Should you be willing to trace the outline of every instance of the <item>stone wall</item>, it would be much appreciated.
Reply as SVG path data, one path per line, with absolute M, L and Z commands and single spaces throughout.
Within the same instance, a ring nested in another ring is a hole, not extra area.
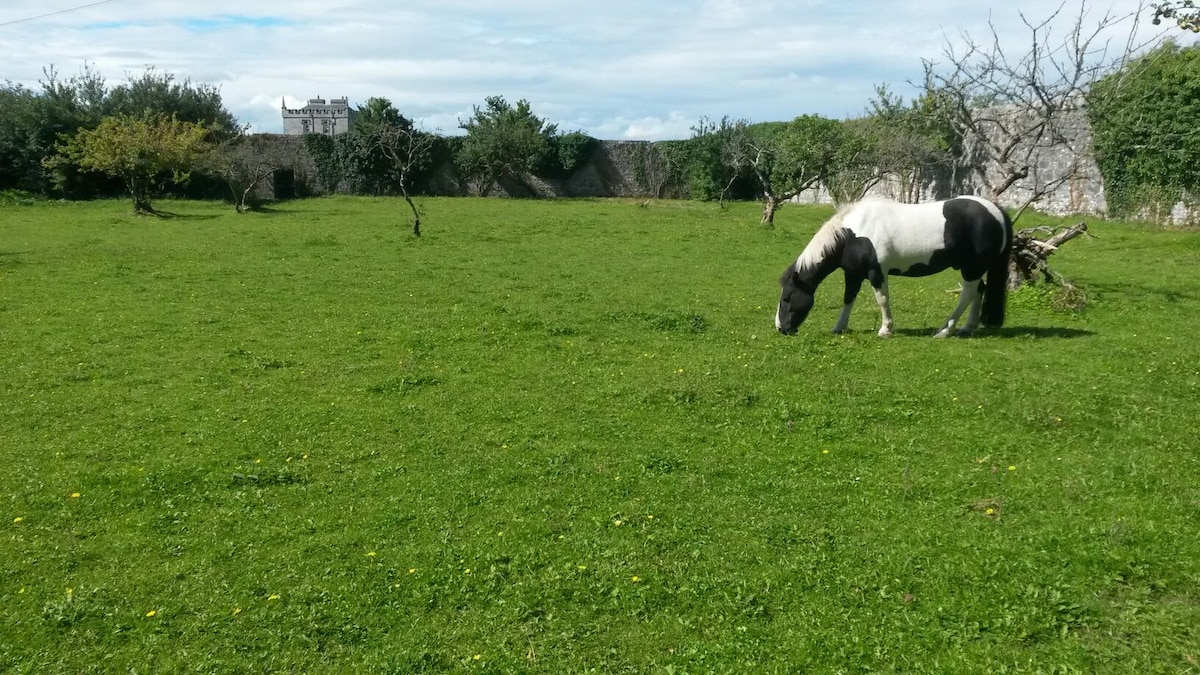
M 663 156 L 650 141 L 600 141 L 588 164 L 563 181 L 533 177 L 504 183 L 492 194 L 516 197 L 623 197 L 630 198 L 687 197 L 668 190 Z M 999 199 L 1003 207 L 1020 208 L 1036 186 L 1064 175 L 1069 177 L 1034 206 L 1039 211 L 1055 215 L 1104 215 L 1106 208 L 1104 184 L 1091 149 L 1091 129 L 1082 111 L 1064 120 L 1061 131 L 1067 138 L 1067 144 L 1036 150 L 1029 177 L 1017 182 Z M 917 176 L 915 185 L 903 185 L 894 178 L 884 179 L 867 193 L 903 200 L 929 201 L 964 194 L 981 194 L 981 180 L 965 167 Z M 275 191 L 283 185 L 295 197 L 325 192 L 317 179 L 316 167 L 305 150 L 302 136 L 264 135 L 266 149 L 290 174 L 291 180 L 278 181 L 261 195 L 266 198 L 289 196 Z M 423 190 L 431 194 L 456 196 L 477 193 L 477 186 L 464 183 L 450 163 L 436 168 Z M 1180 203 L 1146 215 L 1177 224 L 1195 224 L 1200 218 L 1200 209 L 1182 196 Z M 833 203 L 824 187 L 804 192 L 795 201 L 803 203 Z

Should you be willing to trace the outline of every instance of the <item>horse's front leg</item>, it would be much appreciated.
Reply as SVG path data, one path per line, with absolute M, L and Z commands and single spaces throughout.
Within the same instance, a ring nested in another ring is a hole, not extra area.
M 838 334 L 843 333 L 847 328 L 853 304 L 861 289 L 864 278 L 855 276 L 847 272 L 845 276 L 844 304 L 836 324 L 835 325 L 832 332 Z
M 872 280 L 873 287 L 877 303 L 881 312 L 881 326 L 878 332 L 879 337 L 888 337 L 892 335 L 893 321 L 890 306 L 890 298 L 888 288 L 887 276 L 882 276 L 878 283 Z
M 941 338 L 949 336 L 953 331 L 956 323 L 968 306 L 972 307 L 967 323 L 959 333 L 959 335 L 970 335 L 977 328 L 979 321 L 980 280 L 968 281 L 964 279 L 957 305 L 940 330 L 935 333 L 934 337 Z

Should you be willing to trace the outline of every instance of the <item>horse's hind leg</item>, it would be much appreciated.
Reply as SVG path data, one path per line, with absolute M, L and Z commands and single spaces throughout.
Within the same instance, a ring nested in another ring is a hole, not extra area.
M 980 292 L 982 281 L 978 279 L 973 281 L 964 280 L 957 305 L 940 330 L 935 333 L 934 337 L 940 338 L 949 336 L 953 331 L 956 323 L 968 306 L 971 308 L 967 323 L 959 332 L 959 335 L 968 335 L 976 329 L 979 322 L 981 293 Z
M 983 290 L 983 279 L 975 282 L 976 290 L 975 297 L 970 306 L 966 323 L 959 331 L 959 336 L 965 336 L 973 334 L 979 327 L 981 320 L 981 314 Z
M 879 337 L 888 337 L 892 334 L 893 322 L 890 306 L 890 299 L 886 277 L 877 285 L 873 284 L 874 292 L 881 314 L 881 326 L 878 332 Z

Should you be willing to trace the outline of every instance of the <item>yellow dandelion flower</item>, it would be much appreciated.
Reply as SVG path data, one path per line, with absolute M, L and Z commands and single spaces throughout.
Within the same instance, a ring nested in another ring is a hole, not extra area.
M 240 614 L 243 610 L 239 607 L 235 607 L 232 611 L 232 616 L 236 616 Z
M 74 492 L 70 494 L 70 498 L 80 498 L 81 494 L 78 492 Z
M 464 570 L 464 574 L 468 574 L 467 575 L 471 574 L 472 571 L 471 568 L 467 568 Z
M 637 583 L 641 581 L 640 577 L 635 575 L 630 578 L 633 583 Z
M 375 551 L 371 551 L 366 554 L 369 557 L 376 557 L 377 553 Z
M 824 449 L 822 452 L 822 454 L 829 454 L 830 451 L 828 449 Z
M 147 617 L 153 617 L 157 615 L 157 611 L 152 609 L 152 610 L 147 611 L 145 615 Z
M 1018 468 L 1014 465 L 1010 465 L 1008 468 L 1009 471 L 1014 471 Z
M 482 658 L 481 654 L 476 654 L 472 657 L 474 661 L 478 661 Z
M 994 513 L 994 508 L 993 508 L 988 507 L 984 512 L 988 515 L 993 515 Z
M 577 565 L 577 569 L 582 571 L 587 569 L 587 567 L 588 566 L 580 564 L 582 565 Z
M 23 521 L 25 519 L 22 517 L 18 516 L 13 519 L 13 523 L 19 523 Z
M 621 526 L 623 523 L 623 521 L 619 520 L 614 520 L 613 522 L 614 526 Z
M 409 574 L 413 574 L 417 571 L 416 568 L 409 568 L 408 571 Z
M 272 594 L 266 599 L 269 601 L 276 601 L 280 599 L 280 595 L 276 594 Z

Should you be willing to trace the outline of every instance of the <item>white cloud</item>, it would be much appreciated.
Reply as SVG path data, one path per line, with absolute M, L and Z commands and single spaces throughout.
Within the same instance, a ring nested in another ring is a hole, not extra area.
M 516 0 L 494 5 L 473 0 L 414 0 L 400 7 L 377 0 L 353 0 L 167 3 L 144 0 L 116 0 L 97 6 L 0 27 L 0 52 L 6 53 L 4 77 L 34 87 L 48 64 L 67 77 L 87 62 L 114 83 L 151 65 L 180 77 L 219 86 L 226 105 L 241 121 L 260 131 L 281 131 L 280 100 L 299 105 L 312 96 L 347 96 L 356 104 L 381 95 L 428 128 L 450 133 L 490 94 L 531 101 L 535 112 L 568 131 L 578 129 L 603 138 L 685 138 L 700 117 L 781 120 L 810 112 L 839 117 L 861 113 L 878 83 L 888 82 L 901 94 L 912 93 L 904 81 L 921 77 L 921 58 L 939 58 L 944 39 L 956 40 L 962 31 L 985 37 L 990 20 L 1004 37 L 1023 49 L 1027 35 L 1019 13 L 1036 20 L 1053 14 L 1061 0 L 1014 0 L 992 8 L 949 0 L 847 2 L 831 0 L 696 0 L 667 3 Z M 72 6 L 64 0 L 10 0 L 0 7 L 0 24 Z M 1131 12 L 1138 4 L 1125 0 L 1113 3 L 1113 13 Z M 1058 26 L 1073 20 L 1077 5 L 1065 8 Z

